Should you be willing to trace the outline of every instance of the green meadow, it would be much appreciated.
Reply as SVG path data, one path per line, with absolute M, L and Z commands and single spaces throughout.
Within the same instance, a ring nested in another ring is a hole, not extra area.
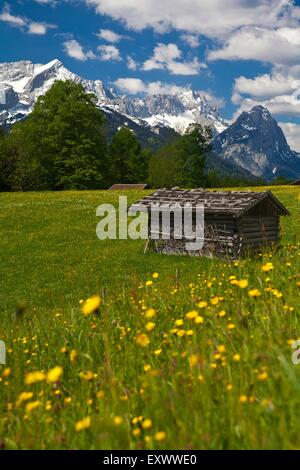
M 103 203 L 118 204 L 119 195 L 128 195 L 128 204 L 139 200 L 146 192 L 72 191 L 62 192 L 0 193 L 0 338 L 6 345 L 6 365 L 0 365 L 0 448 L 7 449 L 300 449 L 300 366 L 292 363 L 293 345 L 300 335 L 300 189 L 292 186 L 270 188 L 291 213 L 291 217 L 281 218 L 281 247 L 275 252 L 271 251 L 237 261 L 162 255 L 143 251 L 144 241 L 124 240 L 99 240 L 96 236 L 96 207 Z

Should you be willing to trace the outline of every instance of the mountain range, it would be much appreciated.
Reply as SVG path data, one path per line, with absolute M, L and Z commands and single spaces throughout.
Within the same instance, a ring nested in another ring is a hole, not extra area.
M 86 90 L 96 96 L 97 104 L 106 115 L 108 137 L 110 138 L 117 129 L 125 125 L 132 129 L 143 144 L 155 149 L 169 142 L 184 132 L 189 124 L 194 122 L 210 126 L 213 134 L 211 161 L 211 167 L 221 169 L 221 173 L 257 177 L 271 180 L 278 175 L 296 179 L 300 173 L 300 154 L 290 149 L 282 130 L 266 108 L 257 105 L 249 112 L 243 112 L 233 124 L 229 125 L 221 116 L 216 106 L 210 104 L 202 92 L 186 90 L 171 95 L 163 94 L 151 95 L 141 98 L 133 98 L 126 96 L 120 96 L 112 89 L 108 88 L 99 80 L 86 80 L 66 69 L 59 60 L 54 60 L 44 65 L 25 61 L 0 64 L 0 125 L 7 127 L 24 118 L 30 113 L 38 97 L 48 91 L 56 80 L 72 80 L 83 85 Z

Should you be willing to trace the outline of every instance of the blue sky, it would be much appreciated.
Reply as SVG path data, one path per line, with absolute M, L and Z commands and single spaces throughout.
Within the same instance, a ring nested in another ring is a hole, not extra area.
M 70 70 L 85 78 L 102 80 L 106 85 L 114 87 L 118 92 L 135 95 L 162 92 L 174 93 L 182 88 L 190 88 L 203 91 L 211 102 L 218 105 L 223 116 L 228 119 L 234 118 L 243 110 L 247 110 L 258 103 L 265 105 L 280 122 L 292 147 L 300 150 L 300 73 L 300 1 L 286 0 L 22 0 L 4 1 L 0 0 L 0 62 L 28 60 L 38 63 L 45 63 L 57 58 Z

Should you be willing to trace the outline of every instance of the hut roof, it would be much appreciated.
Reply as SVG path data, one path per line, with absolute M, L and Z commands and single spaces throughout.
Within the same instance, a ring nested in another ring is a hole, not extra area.
M 290 183 L 288 184 L 293 185 L 300 185 L 300 179 L 297 180 Z
M 145 211 L 149 210 L 152 204 L 159 204 L 165 209 L 171 206 L 178 205 L 183 206 L 189 203 L 193 206 L 197 204 L 204 204 L 204 209 L 206 214 L 224 214 L 231 215 L 235 217 L 239 217 L 243 215 L 262 201 L 269 200 L 277 211 L 279 215 L 289 215 L 289 211 L 285 207 L 270 191 L 259 192 L 249 191 L 206 191 L 202 189 L 183 190 L 177 189 L 160 189 L 137 202 L 130 207 L 130 211 Z
M 127 184 L 123 183 L 125 184 L 114 184 L 108 189 L 111 190 L 142 190 L 147 188 L 149 186 L 146 184 Z

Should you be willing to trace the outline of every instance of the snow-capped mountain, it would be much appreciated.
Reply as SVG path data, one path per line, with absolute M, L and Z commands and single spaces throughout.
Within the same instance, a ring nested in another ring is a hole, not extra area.
M 86 80 L 67 70 L 59 60 L 54 60 L 45 65 L 35 64 L 29 61 L 21 61 L 17 62 L 0 64 L 0 123 L 5 120 L 8 123 L 12 123 L 20 119 L 30 113 L 34 104 L 39 96 L 45 94 L 51 87 L 56 80 L 72 80 L 78 83 L 82 83 L 87 91 L 95 94 L 100 104 L 104 104 L 114 97 L 109 90 L 105 88 L 100 80 Z
M 107 133 L 110 138 L 120 126 L 126 125 L 132 129 L 142 143 L 154 149 L 170 141 L 179 133 L 183 133 L 189 124 L 194 122 L 211 126 L 214 135 L 213 144 L 214 151 L 224 164 L 229 164 L 231 168 L 237 168 L 255 176 L 271 179 L 281 174 L 290 178 L 300 177 L 300 156 L 289 147 L 282 131 L 267 109 L 261 106 L 256 106 L 249 112 L 243 112 L 230 127 L 220 115 L 216 106 L 211 105 L 201 92 L 187 90 L 171 95 L 158 94 L 140 98 L 133 98 L 125 96 L 119 96 L 113 91 L 105 87 L 101 80 L 86 80 L 66 69 L 59 60 L 54 60 L 44 65 L 25 61 L 0 64 L 0 125 L 9 126 L 27 116 L 31 111 L 38 97 L 48 91 L 56 80 L 72 80 L 83 85 L 88 92 L 94 93 L 97 99 L 97 105 L 106 113 L 107 123 Z
M 161 129 L 168 127 L 178 132 L 182 133 L 190 123 L 195 122 L 211 125 L 215 134 L 225 129 L 226 123 L 220 116 L 216 107 L 210 106 L 205 97 L 198 92 L 188 91 L 172 95 L 159 95 L 149 96 L 144 99 L 136 98 L 131 99 L 125 96 L 120 97 L 104 86 L 101 80 L 86 80 L 67 70 L 59 60 L 54 60 L 45 65 L 35 64 L 29 61 L 24 61 L 0 64 L 0 124 L 10 125 L 23 118 L 31 112 L 32 108 L 38 97 L 48 91 L 56 80 L 72 80 L 83 85 L 87 91 L 96 94 L 97 102 L 104 112 L 109 113 L 111 122 L 111 114 L 116 113 L 123 116 L 129 126 L 133 122 L 137 125 L 143 126 L 157 135 Z M 119 115 L 117 121 L 121 121 Z
M 299 176 L 300 170 L 300 154 L 291 150 L 289 146 L 282 130 L 277 123 L 268 110 L 262 106 L 255 106 L 251 111 L 242 113 L 235 122 L 219 135 L 214 138 L 213 144 L 214 152 L 222 159 L 229 161 L 250 172 L 257 177 L 262 177 L 270 180 L 278 175 L 294 178 Z
M 224 119 L 222 119 L 216 106 L 211 106 L 204 95 L 196 91 L 188 90 L 172 95 L 151 95 L 143 99 L 138 98 L 132 99 L 125 97 L 121 97 L 115 100 L 119 107 L 120 111 L 136 117 L 142 118 L 152 126 L 169 126 L 179 133 L 184 133 L 189 124 L 194 123 L 199 123 L 203 125 L 207 125 L 211 127 L 214 135 L 218 134 L 226 129 L 227 125 Z

